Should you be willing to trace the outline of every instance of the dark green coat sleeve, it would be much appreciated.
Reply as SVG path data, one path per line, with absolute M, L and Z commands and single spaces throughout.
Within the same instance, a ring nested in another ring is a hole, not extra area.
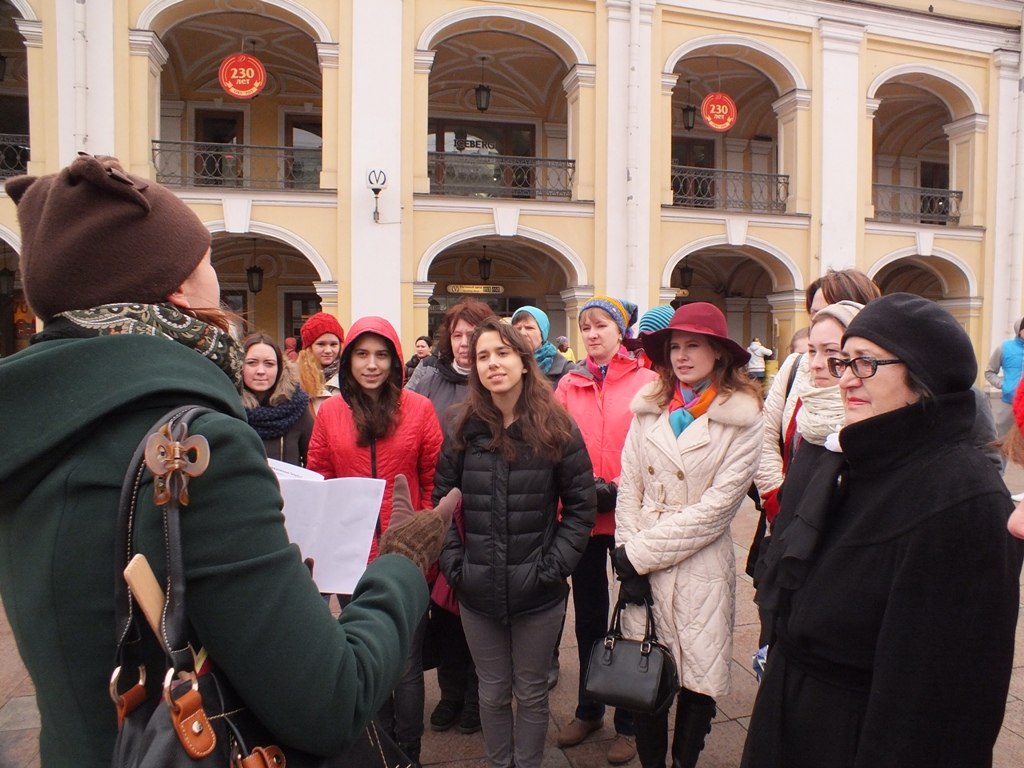
M 355 738 L 392 690 L 404 668 L 411 636 L 427 605 L 427 587 L 414 563 L 398 555 L 380 557 L 366 570 L 340 620 L 334 619 L 313 583 L 296 547 L 289 543 L 285 531 L 277 483 L 264 458 L 259 438 L 243 421 L 214 414 L 198 419 L 192 432 L 206 435 L 212 451 L 209 470 L 190 484 L 192 503 L 182 515 L 189 617 L 209 654 L 261 721 L 284 743 L 316 754 L 340 752 Z

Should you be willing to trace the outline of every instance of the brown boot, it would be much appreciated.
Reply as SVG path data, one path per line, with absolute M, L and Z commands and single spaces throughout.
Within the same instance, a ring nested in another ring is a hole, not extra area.
M 560 731 L 558 738 L 557 743 L 560 748 L 570 747 L 575 746 L 582 742 L 588 735 L 600 729 L 604 721 L 600 719 L 592 721 L 587 721 L 574 718 Z

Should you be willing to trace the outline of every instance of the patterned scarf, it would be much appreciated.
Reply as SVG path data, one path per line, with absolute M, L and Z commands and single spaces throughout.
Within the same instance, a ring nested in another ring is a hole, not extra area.
M 226 332 L 213 325 L 186 314 L 169 304 L 112 303 L 88 309 L 66 311 L 58 314 L 80 327 L 94 330 L 100 335 L 130 334 L 163 337 L 195 350 L 215 364 L 227 375 L 238 388 L 241 384 L 244 353 L 240 345 Z
M 332 363 L 325 367 L 323 367 L 323 374 L 325 382 L 328 382 L 338 374 L 340 369 L 341 359 L 340 355 Z
M 674 433 L 677 438 L 694 420 L 704 414 L 717 394 L 717 390 L 711 384 L 710 379 L 705 379 L 692 388 L 683 386 L 681 382 L 677 381 L 673 397 L 668 407 L 669 421 Z
M 555 356 L 557 353 L 557 349 L 550 341 L 546 341 L 534 351 L 534 357 L 543 373 L 549 373 Z
M 289 401 L 274 406 L 262 405 L 252 409 L 246 408 L 246 413 L 248 422 L 262 439 L 272 439 L 284 436 L 299 419 L 307 408 L 309 403 L 309 395 L 297 386 L 292 397 Z

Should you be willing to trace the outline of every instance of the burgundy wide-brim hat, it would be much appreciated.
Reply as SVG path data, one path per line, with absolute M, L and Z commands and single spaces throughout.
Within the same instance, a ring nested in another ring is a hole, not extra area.
M 655 366 L 663 366 L 668 364 L 666 357 L 666 343 L 674 330 L 716 338 L 729 350 L 738 365 L 745 365 L 750 360 L 750 352 L 729 337 L 727 322 L 724 314 L 715 306 L 706 302 L 696 302 L 678 307 L 667 327 L 661 330 L 645 334 L 641 337 L 644 351 Z

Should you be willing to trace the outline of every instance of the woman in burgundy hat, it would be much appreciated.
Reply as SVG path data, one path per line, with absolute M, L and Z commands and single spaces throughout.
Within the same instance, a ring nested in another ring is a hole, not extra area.
M 715 700 L 729 691 L 735 602 L 735 560 L 729 525 L 745 498 L 756 468 L 763 433 L 761 388 L 745 374 L 749 353 L 729 337 L 725 315 L 713 305 L 700 301 L 679 307 L 665 329 L 642 336 L 643 346 L 660 378 L 642 388 L 632 400 L 633 419 L 624 447 L 616 513 L 616 545 L 611 559 L 621 585 L 619 599 L 632 604 L 623 613 L 623 630 L 629 637 L 643 638 L 646 612 L 640 605 L 652 599 L 658 637 L 674 654 L 682 686 L 678 696 L 671 756 L 674 768 L 695 767 L 716 710 Z M 656 716 L 636 714 L 637 750 L 643 768 L 664 768 L 668 744 L 668 712 Z

